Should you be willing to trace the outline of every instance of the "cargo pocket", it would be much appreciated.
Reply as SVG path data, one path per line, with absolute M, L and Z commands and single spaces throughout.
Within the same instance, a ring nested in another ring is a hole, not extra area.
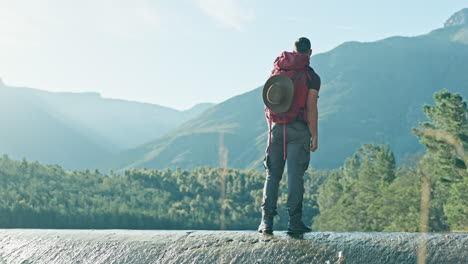
M 282 124 L 273 123 L 272 125 L 271 132 L 271 142 L 274 143 L 279 143 L 283 141 L 283 139 L 282 132 L 283 134 Z

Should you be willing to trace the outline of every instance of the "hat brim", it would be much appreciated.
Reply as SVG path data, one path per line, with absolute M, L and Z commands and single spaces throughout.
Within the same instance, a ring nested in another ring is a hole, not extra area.
M 284 75 L 279 74 L 270 77 L 266 82 L 263 88 L 263 99 L 265 106 L 275 113 L 283 113 L 288 111 L 292 103 L 294 94 L 294 85 L 291 79 Z M 274 84 L 279 85 L 284 89 L 284 95 L 285 97 L 280 104 L 274 104 L 270 103 L 267 97 L 268 88 Z

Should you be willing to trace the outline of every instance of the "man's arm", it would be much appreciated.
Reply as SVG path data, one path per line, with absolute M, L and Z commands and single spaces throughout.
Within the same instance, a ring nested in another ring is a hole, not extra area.
M 308 128 L 312 136 L 312 140 L 311 144 L 310 149 L 313 153 L 318 147 L 318 109 L 317 105 L 318 93 L 320 91 L 313 89 L 309 89 L 307 98 L 306 109 L 307 113 L 306 115 L 308 126 Z

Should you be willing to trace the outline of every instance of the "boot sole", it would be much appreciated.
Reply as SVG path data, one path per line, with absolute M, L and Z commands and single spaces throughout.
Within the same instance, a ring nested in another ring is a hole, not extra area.
M 272 231 L 267 230 L 269 231 L 265 230 L 258 230 L 259 233 L 266 235 L 273 235 L 273 231 L 271 230 Z
M 311 232 L 313 230 L 294 230 L 288 229 L 288 231 L 286 232 L 293 234 L 299 234 Z

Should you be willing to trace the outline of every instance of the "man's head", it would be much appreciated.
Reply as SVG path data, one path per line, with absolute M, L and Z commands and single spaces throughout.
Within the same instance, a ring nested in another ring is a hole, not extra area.
M 294 46 L 294 50 L 299 53 L 306 54 L 310 56 L 311 56 L 312 52 L 311 47 L 310 40 L 304 37 L 302 37 L 295 41 Z

